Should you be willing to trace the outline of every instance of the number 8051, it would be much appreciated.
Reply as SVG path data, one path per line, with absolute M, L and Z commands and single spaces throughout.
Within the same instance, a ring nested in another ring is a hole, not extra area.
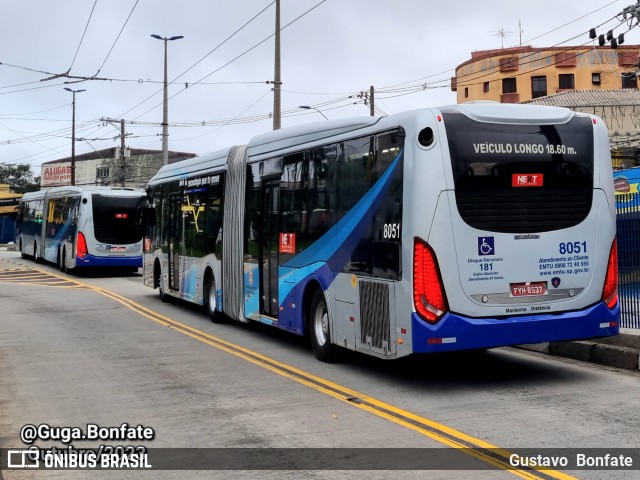
M 587 241 L 580 242 L 576 241 L 574 242 L 566 242 L 568 243 L 561 242 L 559 245 L 559 253 L 563 255 L 566 254 L 578 254 L 587 252 Z

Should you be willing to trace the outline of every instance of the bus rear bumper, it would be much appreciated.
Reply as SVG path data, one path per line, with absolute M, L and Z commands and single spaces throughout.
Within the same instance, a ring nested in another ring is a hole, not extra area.
M 86 255 L 84 258 L 76 257 L 76 268 L 93 267 L 124 267 L 137 268 L 142 267 L 142 256 L 124 257 L 102 257 L 91 255 Z
M 620 310 L 619 304 L 611 311 L 602 301 L 583 310 L 553 314 L 539 314 L 494 318 L 472 318 L 448 312 L 438 324 L 431 325 L 423 321 L 416 313 L 412 313 L 413 353 L 426 353 L 485 348 L 552 341 L 576 340 L 609 336 L 618 334 Z

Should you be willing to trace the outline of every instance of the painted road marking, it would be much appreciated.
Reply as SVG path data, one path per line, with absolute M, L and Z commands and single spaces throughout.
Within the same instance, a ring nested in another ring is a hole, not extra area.
M 0 269 L 0 282 L 21 284 L 22 285 L 32 285 L 53 287 L 62 288 L 88 288 L 74 281 L 39 269 L 23 268 L 15 268 L 11 269 Z
M 167 317 L 125 297 L 105 289 L 50 273 L 42 271 L 41 272 L 76 284 L 81 287 L 92 290 L 117 302 L 127 308 L 160 324 L 247 361 L 361 409 L 417 432 L 450 447 L 454 448 L 481 461 L 525 479 L 556 479 L 569 480 L 575 477 L 554 470 L 531 468 L 516 468 L 510 465 L 509 458 L 512 453 L 452 428 L 429 419 L 409 412 L 377 399 L 330 381 L 209 334 Z

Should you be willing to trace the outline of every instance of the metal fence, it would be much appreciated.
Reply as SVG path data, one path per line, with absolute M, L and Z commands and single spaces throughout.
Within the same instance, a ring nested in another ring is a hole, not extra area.
M 619 294 L 621 309 L 621 327 L 628 328 L 640 329 L 640 194 L 629 193 L 616 196 L 617 229 L 619 267 Z

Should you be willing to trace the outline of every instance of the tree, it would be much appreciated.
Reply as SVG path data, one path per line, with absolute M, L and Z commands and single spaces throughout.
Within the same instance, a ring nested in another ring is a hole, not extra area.
M 0 165 L 0 183 L 9 184 L 14 191 L 18 193 L 23 193 L 40 190 L 40 177 L 34 177 L 29 165 L 17 165 Z

